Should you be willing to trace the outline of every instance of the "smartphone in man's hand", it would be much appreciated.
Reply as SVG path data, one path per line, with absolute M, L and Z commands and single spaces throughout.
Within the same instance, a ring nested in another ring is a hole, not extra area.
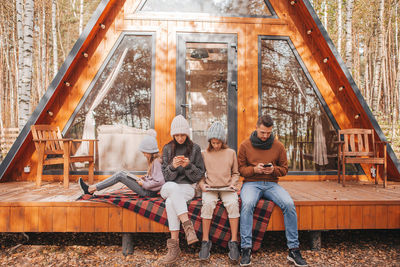
M 267 163 L 269 164 L 264 164 L 263 166 L 264 168 L 271 167 L 274 165 L 271 163 Z

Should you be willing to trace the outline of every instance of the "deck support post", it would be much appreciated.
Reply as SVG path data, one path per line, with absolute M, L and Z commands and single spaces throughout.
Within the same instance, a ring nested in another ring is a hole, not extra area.
M 124 256 L 130 255 L 133 254 L 133 237 L 132 233 L 123 233 L 122 236 L 122 252 Z
M 309 232 L 310 236 L 311 250 L 315 251 L 319 251 L 321 248 L 321 231 L 311 231 Z

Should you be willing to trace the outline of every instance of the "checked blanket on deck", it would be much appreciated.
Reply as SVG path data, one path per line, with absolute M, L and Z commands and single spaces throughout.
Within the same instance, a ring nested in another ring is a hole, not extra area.
M 165 201 L 160 197 L 141 197 L 127 188 L 123 188 L 103 195 L 83 195 L 77 200 L 86 200 L 110 203 L 130 210 L 152 220 L 168 226 L 167 216 L 165 209 Z M 220 200 L 214 211 L 213 217 L 210 229 L 210 237 L 212 242 L 226 248 L 231 236 L 228 215 L 226 210 Z M 253 252 L 259 249 L 268 225 L 269 220 L 275 205 L 272 201 L 261 199 L 258 203 L 254 211 L 253 234 Z M 192 200 L 188 201 L 188 209 L 189 217 L 192 221 L 198 237 L 202 236 L 201 218 L 200 216 L 202 204 L 201 198 L 195 198 Z

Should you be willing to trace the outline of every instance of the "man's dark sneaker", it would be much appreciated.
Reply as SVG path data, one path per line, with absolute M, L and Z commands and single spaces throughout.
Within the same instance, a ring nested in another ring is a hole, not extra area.
M 83 181 L 82 177 L 79 177 L 79 181 L 78 182 L 82 192 L 85 194 L 88 194 L 92 195 L 92 193 L 90 193 L 88 189 L 89 189 L 89 186 Z
M 297 249 L 290 249 L 288 254 L 287 259 L 292 262 L 297 266 L 307 266 L 307 263 L 301 255 L 300 250 L 296 248 Z
M 251 263 L 251 248 L 243 248 L 241 254 L 240 266 L 249 266 Z
M 238 261 L 240 256 L 239 248 L 238 246 L 238 242 L 236 241 L 229 241 L 228 243 L 229 251 L 228 255 L 231 260 L 234 261 Z
M 202 241 L 201 245 L 201 249 L 199 253 L 199 256 L 200 260 L 208 260 L 210 256 L 210 251 L 212 246 L 212 242 L 210 241 Z

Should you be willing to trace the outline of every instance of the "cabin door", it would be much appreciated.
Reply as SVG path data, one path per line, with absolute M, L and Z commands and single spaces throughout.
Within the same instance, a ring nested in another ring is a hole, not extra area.
M 200 145 L 202 149 L 206 149 L 208 145 L 207 138 L 207 130 L 214 121 L 221 121 L 224 125 L 227 132 L 227 143 L 231 148 L 236 150 L 237 146 L 237 39 L 236 35 L 226 34 L 178 34 L 177 55 L 177 73 L 176 114 L 181 114 L 186 117 L 190 125 L 192 138 L 194 142 Z

